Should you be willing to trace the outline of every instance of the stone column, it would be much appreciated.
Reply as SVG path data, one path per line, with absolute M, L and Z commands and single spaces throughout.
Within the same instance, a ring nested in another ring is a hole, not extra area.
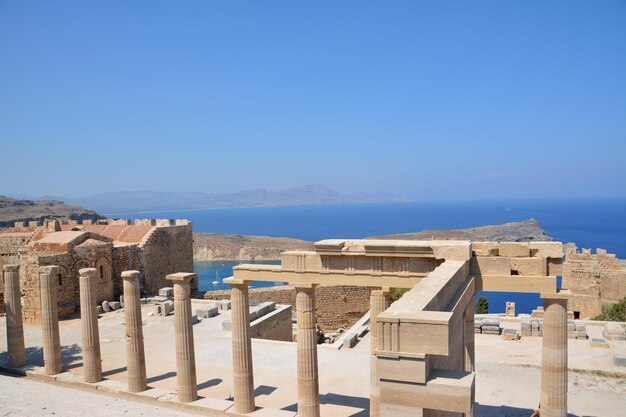
M 370 314 L 369 331 L 371 339 L 370 375 L 370 417 L 380 417 L 380 387 L 377 375 L 376 358 L 374 352 L 378 347 L 378 328 L 376 319 L 378 315 L 386 310 L 389 306 L 389 288 L 373 289 L 370 296 Z
M 44 367 L 46 375 L 53 375 L 61 372 L 62 365 L 58 317 L 57 294 L 59 267 L 55 266 L 45 266 L 39 268 L 40 288 L 41 315 L 42 319 L 43 341 Z
M 6 265 L 3 267 L 4 283 L 5 281 L 4 297 L 6 316 L 7 346 L 8 360 L 8 366 L 11 368 L 19 368 L 25 364 L 25 351 L 24 336 L 21 303 L 21 295 L 19 279 L 19 265 Z
M 98 319 L 94 281 L 98 275 L 98 271 L 94 268 L 85 268 L 79 270 L 79 275 L 81 316 L 82 338 L 83 368 L 83 374 L 85 382 L 94 383 L 102 380 L 102 369 L 100 343 L 99 338 Z
M 193 273 L 177 273 L 167 275 L 167 279 L 173 282 L 174 302 L 174 319 L 176 347 L 176 359 L 178 398 L 179 402 L 191 402 L 197 400 L 197 384 L 192 317 L 190 282 L 198 277 Z
M 231 285 L 231 312 L 233 370 L 234 412 L 240 414 L 252 413 L 255 409 L 254 383 L 250 327 L 249 304 L 248 281 L 227 278 L 223 281 Z
M 475 368 L 475 344 L 474 321 L 474 297 L 472 297 L 468 305 L 464 314 L 464 370 L 468 372 L 474 372 Z
M 297 329 L 297 378 L 298 400 L 298 415 L 302 417 L 320 417 L 320 409 L 317 346 L 318 337 L 316 329 L 315 284 L 294 284 L 296 291 Z
M 558 294 L 543 296 L 544 302 L 542 356 L 541 379 L 541 392 L 540 401 L 542 417 L 567 417 L 567 387 L 568 379 L 567 375 L 568 351 L 567 326 L 567 298 Z
M 122 272 L 123 286 L 123 292 L 125 304 L 125 322 L 126 342 L 128 385 L 128 392 L 137 392 L 144 391 L 147 387 L 145 357 L 143 337 L 141 308 L 140 297 L 139 271 L 132 270 Z

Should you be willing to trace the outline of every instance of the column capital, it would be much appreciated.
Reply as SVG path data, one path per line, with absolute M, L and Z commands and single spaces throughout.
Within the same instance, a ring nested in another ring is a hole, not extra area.
M 140 276 L 140 272 L 136 270 L 130 270 L 128 271 L 123 271 L 121 275 L 122 279 L 130 282 L 138 280 Z
M 231 277 L 223 279 L 223 283 L 231 285 L 231 286 L 236 285 L 243 285 L 248 286 L 250 282 L 251 281 L 247 280 L 237 279 L 233 277 Z
M 39 268 L 39 274 L 42 275 L 52 275 L 58 273 L 59 269 L 59 267 L 57 266 L 42 266 L 40 267 Z
M 8 264 L 3 266 L 3 271 L 6 272 L 19 272 L 20 265 L 18 264 Z
M 180 272 L 178 273 L 170 274 L 166 275 L 166 279 L 178 284 L 188 284 L 195 278 L 198 276 L 194 273 L 190 273 Z
M 98 274 L 98 272 L 96 268 L 83 268 L 79 270 L 79 274 L 81 277 L 90 278 L 95 278 Z
M 372 294 L 376 291 L 379 291 L 383 294 L 381 295 L 387 296 L 390 294 L 391 290 L 391 288 L 389 287 L 370 287 Z

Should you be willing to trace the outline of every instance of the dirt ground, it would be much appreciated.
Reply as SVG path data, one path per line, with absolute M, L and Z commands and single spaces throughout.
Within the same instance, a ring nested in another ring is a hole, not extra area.
M 505 341 L 497 336 L 478 334 L 476 338 L 476 417 L 528 416 L 538 404 L 540 383 L 541 338 L 529 337 L 516 341 Z M 26 379 L 0 375 L 0 415 L 66 416 L 83 415 L 101 416 L 122 415 L 132 416 L 149 415 L 159 416 L 162 408 L 75 389 L 54 386 Z M 626 369 L 613 366 L 612 354 L 626 350 L 625 342 L 611 342 L 608 349 L 591 348 L 588 340 L 569 340 L 569 412 L 574 416 L 621 417 L 626 407 Z M 338 417 L 364 417 L 368 415 L 369 401 L 369 337 L 367 334 L 354 348 L 337 350 L 322 346 L 318 349 L 322 416 Z M 253 355 L 257 405 L 276 415 L 293 415 L 296 410 L 296 346 L 292 343 L 260 340 L 253 340 Z M 225 400 L 231 396 L 231 342 L 229 333 L 221 329 L 221 322 L 231 315 L 227 312 L 194 325 L 194 331 L 199 393 L 201 397 Z M 151 307 L 144 306 L 144 331 L 148 382 L 155 392 L 162 392 L 160 400 L 174 399 L 176 384 L 173 317 L 148 316 Z M 99 321 L 104 377 L 123 386 L 126 380 L 123 310 L 104 314 Z M 80 321 L 76 318 L 62 321 L 60 325 L 64 366 L 79 379 L 81 374 Z M 26 325 L 25 334 L 29 367 L 43 366 L 40 326 Z M 6 330 L 4 318 L 0 318 L 0 364 L 6 363 Z M 183 413 L 170 411 L 167 415 L 188 415 Z M 588 328 L 591 336 L 597 329 Z

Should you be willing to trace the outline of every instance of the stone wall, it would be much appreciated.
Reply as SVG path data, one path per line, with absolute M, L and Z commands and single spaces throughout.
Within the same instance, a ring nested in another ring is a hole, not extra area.
M 140 261 L 143 266 L 143 290 L 149 294 L 157 294 L 159 289 L 170 285 L 166 279 L 166 275 L 179 272 L 193 272 L 193 245 L 192 224 L 180 224 L 177 223 L 176 227 L 157 227 L 152 232 L 140 245 L 141 251 L 141 259 Z
M 369 310 L 369 303 L 370 291 L 367 287 L 344 286 L 317 286 L 316 291 L 316 302 L 318 323 L 323 332 L 333 332 L 340 328 L 349 328 Z M 260 302 L 273 301 L 279 304 L 289 304 L 295 312 L 296 293 L 294 287 L 284 286 L 264 288 L 253 288 L 249 290 L 249 298 Z M 211 291 L 198 295 L 205 299 L 219 299 L 230 298 L 230 290 Z
M 140 255 L 140 251 L 138 245 L 126 245 L 122 246 L 117 246 L 113 248 L 113 270 L 112 275 L 114 299 L 123 294 L 123 284 L 121 276 L 122 272 L 128 270 L 134 270 L 143 271 L 142 259 Z M 145 287 L 144 277 L 142 274 L 141 278 L 142 288 Z
M 592 317 L 600 313 L 602 306 L 616 303 L 626 296 L 626 268 L 614 254 L 609 254 L 606 250 L 598 249 L 594 255 L 590 249 L 583 249 L 579 252 L 574 248 L 567 251 L 563 274 L 563 287 L 571 290 L 573 296 L 570 300 L 568 308 L 574 312 L 576 318 L 585 318 Z
M 252 322 L 250 326 L 251 336 L 253 338 L 272 340 L 285 341 L 289 342 L 292 341 L 293 328 L 292 327 L 292 306 L 283 306 L 277 305 L 275 310 L 264 316 Z
M 12 264 L 17 264 L 19 261 L 18 250 L 27 243 L 30 238 L 30 234 L 26 235 L 10 236 L 0 236 L 0 269 L 3 265 Z M 0 292 L 4 292 L 4 287 L 0 288 Z

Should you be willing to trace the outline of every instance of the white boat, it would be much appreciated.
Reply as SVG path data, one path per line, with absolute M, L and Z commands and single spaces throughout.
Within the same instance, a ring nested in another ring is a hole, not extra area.
M 213 285 L 217 285 L 221 283 L 220 279 L 219 281 L 218 273 L 219 272 L 215 271 L 216 278 L 212 283 Z

